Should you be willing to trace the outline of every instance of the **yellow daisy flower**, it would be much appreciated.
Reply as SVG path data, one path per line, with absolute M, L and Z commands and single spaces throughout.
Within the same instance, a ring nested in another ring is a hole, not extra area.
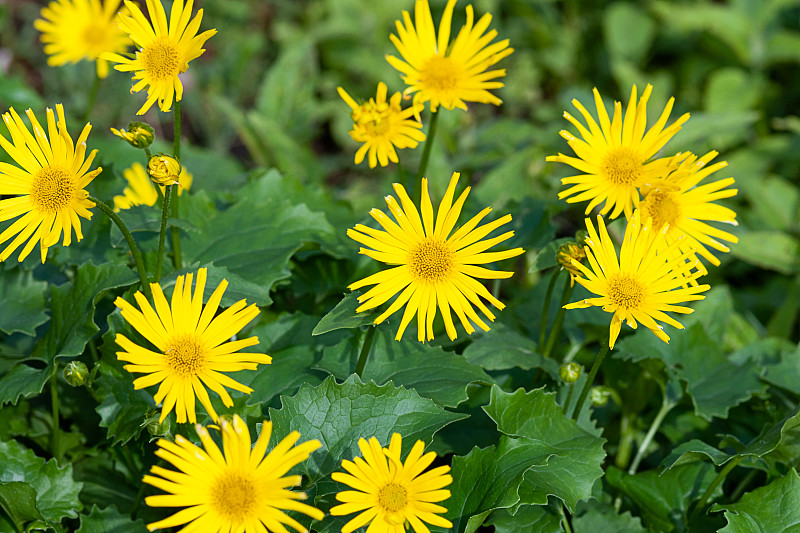
M 122 209 L 127 209 L 139 205 L 154 206 L 158 198 L 158 194 L 152 181 L 148 175 L 143 165 L 137 162 L 127 169 L 123 170 L 123 176 L 128 183 L 128 187 L 123 190 L 123 194 L 114 196 L 113 200 L 114 206 L 114 211 L 118 212 Z M 180 196 L 184 190 L 189 190 L 193 181 L 193 176 L 183 166 L 179 177 L 179 182 L 178 195 Z M 163 196 L 165 190 L 165 186 L 159 185 Z
M 74 145 L 68 132 L 62 104 L 57 104 L 55 116 L 52 109 L 47 108 L 47 134 L 30 109 L 25 112 L 33 128 L 33 135 L 13 108 L 3 115 L 3 120 L 11 136 L 11 143 L 0 134 L 0 145 L 19 167 L 0 161 L 0 196 L 12 196 L 0 200 L 0 222 L 20 217 L 0 234 L 0 245 L 16 236 L 0 254 L 0 261 L 6 260 L 24 241 L 28 240 L 17 258 L 20 262 L 27 257 L 37 242 L 40 246 L 42 263 L 46 260 L 47 248 L 57 243 L 63 232 L 63 246 L 70 246 L 73 229 L 78 242 L 82 239 L 80 217 L 90 219 L 92 214 L 88 209 L 95 205 L 88 197 L 85 188 L 103 169 L 89 170 L 97 150 L 93 150 L 86 158 L 86 141 L 92 126 L 87 123 Z
M 97 76 L 104 79 L 109 71 L 108 61 L 99 57 L 105 52 L 122 53 L 132 44 L 130 38 L 116 26 L 115 20 L 121 0 L 56 0 L 41 9 L 40 18 L 34 21 L 34 27 L 42 33 L 40 38 L 44 45 L 44 52 L 49 56 L 47 61 L 50 66 L 61 66 L 68 63 L 76 63 L 82 60 L 96 61 Z
M 378 230 L 359 224 L 347 231 L 347 236 L 370 248 L 361 248 L 359 252 L 381 262 L 398 266 L 377 273 L 350 285 L 351 291 L 369 285 L 377 285 L 357 298 L 361 303 L 356 312 L 375 308 L 399 294 L 387 310 L 375 319 L 374 323 L 379 324 L 402 307 L 406 306 L 396 337 L 399 341 L 413 316 L 417 315 L 418 341 L 433 340 L 433 322 L 438 308 L 442 314 L 447 333 L 452 341 L 457 336 L 450 312 L 452 307 L 468 334 L 474 332 L 470 320 L 486 332 L 490 329 L 472 308 L 476 305 L 491 322 L 496 318 L 483 303 L 481 297 L 502 311 L 505 306 L 474 278 L 501 279 L 512 277 L 513 272 L 496 271 L 477 266 L 517 256 L 523 253 L 522 247 L 496 252 L 485 252 L 491 247 L 512 237 L 512 230 L 490 239 L 482 240 L 494 230 L 511 221 L 511 215 L 506 215 L 492 222 L 478 226 L 490 211 L 488 207 L 451 234 L 470 190 L 469 186 L 453 205 L 455 189 L 460 174 L 456 172 L 452 177 L 434 223 L 433 209 L 426 179 L 422 180 L 421 217 L 402 185 L 394 184 L 394 189 L 400 200 L 400 205 L 391 195 L 385 198 L 396 223 L 378 209 L 371 209 L 370 214 L 386 231 Z
M 130 372 L 148 374 L 133 381 L 136 390 L 161 383 L 154 399 L 157 404 L 163 401 L 160 423 L 175 408 L 178 423 L 196 422 L 195 394 L 214 421 L 219 418 L 211 403 L 205 386 L 217 393 L 227 407 L 233 406 L 233 402 L 225 387 L 248 393 L 253 391 L 222 373 L 243 370 L 255 370 L 258 363 L 269 364 L 272 358 L 262 353 L 238 352 L 242 349 L 260 343 L 257 337 L 228 341 L 260 313 L 254 304 L 246 307 L 246 300 L 240 300 L 215 317 L 220 301 L 228 283 L 223 279 L 203 308 L 203 298 L 208 270 L 202 267 L 198 272 L 194 296 L 191 291 L 193 274 L 178 276 L 170 305 L 158 283 L 151 284 L 155 305 L 155 310 L 139 290 L 134 295 L 141 311 L 119 296 L 114 302 L 127 322 L 155 347 L 155 351 L 136 344 L 120 333 L 116 335 L 115 342 L 125 351 L 117 352 L 118 359 L 130 363 L 123 368 Z
M 378 162 L 382 166 L 387 166 L 389 161 L 398 163 L 398 157 L 395 149 L 414 148 L 425 139 L 425 135 L 421 130 L 423 124 L 409 118 L 419 114 L 423 106 L 418 104 L 403 110 L 401 104 L 401 94 L 397 91 L 387 103 L 387 87 L 385 83 L 379 82 L 376 97 L 360 105 L 342 88 L 338 86 L 338 92 L 341 97 L 352 109 L 353 128 L 349 133 L 353 140 L 363 144 L 355 154 L 355 164 L 360 164 L 367 154 L 370 168 L 374 168 Z
M 563 116 L 576 127 L 583 139 L 579 139 L 564 129 L 560 133 L 578 157 L 569 157 L 560 153 L 556 156 L 547 156 L 546 161 L 565 163 L 584 173 L 562 179 L 562 184 L 573 186 L 558 194 L 559 198 L 567 198 L 568 204 L 590 200 L 584 212 L 588 215 L 595 206 L 605 202 L 599 214 L 604 215 L 611 210 L 610 218 L 614 219 L 622 213 L 629 218 L 639 201 L 639 187 L 665 175 L 673 168 L 670 158 L 652 159 L 689 118 L 688 112 L 667 127 L 666 124 L 674 103 L 674 98 L 670 98 L 658 121 L 646 132 L 646 105 L 653 87 L 648 84 L 639 102 L 635 85 L 623 120 L 621 103 L 615 102 L 613 119 L 609 120 L 608 114 L 598 91 L 594 89 L 595 103 L 598 115 L 599 125 L 579 101 L 572 101 L 587 123 L 588 129 L 568 113 Z
M 132 79 L 136 81 L 130 92 L 137 92 L 148 86 L 147 100 L 136 114 L 143 114 L 157 101 L 160 109 L 165 112 L 170 111 L 173 102 L 182 100 L 183 86 L 178 75 L 188 70 L 188 63 L 205 52 L 203 46 L 206 40 L 217 33 L 214 28 L 198 35 L 203 13 L 202 8 L 190 22 L 193 0 L 177 0 L 173 2 L 168 25 L 166 14 L 160 0 L 146 0 L 150 21 L 145 18 L 141 10 L 136 4 L 126 0 L 125 4 L 131 14 L 117 17 L 119 27 L 128 34 L 140 50 L 136 52 L 134 60 L 115 53 L 106 53 L 100 57 L 119 64 L 113 66 L 116 70 L 135 73 Z
M 586 254 L 591 269 L 577 261 L 572 264 L 585 276 L 576 278 L 579 283 L 597 296 L 566 305 L 566 309 L 585 308 L 597 305 L 607 312 L 614 313 L 610 326 L 609 347 L 613 348 L 624 320 L 634 329 L 639 321 L 660 339 L 668 343 L 669 337 L 655 320 L 669 324 L 679 329 L 684 329 L 681 324 L 664 312 L 693 313 L 693 309 L 677 305 L 683 302 L 705 299 L 700 293 L 710 289 L 708 284 L 683 288 L 687 282 L 693 281 L 702 274 L 698 272 L 686 277 L 685 266 L 689 253 L 675 254 L 673 248 L 679 246 L 675 242 L 661 253 L 656 253 L 657 241 L 661 236 L 648 225 L 641 226 L 638 210 L 629 221 L 618 258 L 602 217 L 597 217 L 599 236 L 590 220 L 586 219 L 588 232 Z
M 156 455 L 174 466 L 178 471 L 155 466 L 151 467 L 151 475 L 145 475 L 142 481 L 169 493 L 145 497 L 146 504 L 152 507 L 184 507 L 166 519 L 148 524 L 149 531 L 187 525 L 180 531 L 210 533 L 236 532 L 243 533 L 286 533 L 285 524 L 303 533 L 308 530 L 283 511 L 297 511 L 320 521 L 324 516 L 323 512 L 299 501 L 307 498 L 304 493 L 287 489 L 301 484 L 301 475 L 286 475 L 291 468 L 308 459 L 311 453 L 320 447 L 320 441 L 313 439 L 294 446 L 301 435 L 295 430 L 278 443 L 270 452 L 266 453 L 272 430 L 272 422 L 263 421 L 260 435 L 252 449 L 249 429 L 239 415 L 234 415 L 231 422 L 221 417 L 222 451 L 214 441 L 205 427 L 195 425 L 204 450 L 178 434 L 174 443 L 160 438 Z
M 369 523 L 368 532 L 373 533 L 405 533 L 409 523 L 416 533 L 428 533 L 428 528 L 423 522 L 439 527 L 452 528 L 454 524 L 437 514 L 447 512 L 446 508 L 436 504 L 449 498 L 451 492 L 444 488 L 452 483 L 452 476 L 448 474 L 450 466 L 444 465 L 422 473 L 436 458 L 435 451 L 423 455 L 424 445 L 421 439 L 417 441 L 403 463 L 400 458 L 402 441 L 399 433 L 393 433 L 388 448 L 382 448 L 374 436 L 368 442 L 362 438 L 357 442 L 364 458 L 356 457 L 353 462 L 343 459 L 342 466 L 348 473 L 333 472 L 332 479 L 355 489 L 338 492 L 335 499 L 343 503 L 332 508 L 329 513 L 336 516 L 360 512 L 341 529 L 342 533 L 349 533 Z
M 707 247 L 723 252 L 730 252 L 729 248 L 716 239 L 737 243 L 739 239 L 734 235 L 711 226 L 702 221 L 714 221 L 737 225 L 735 211 L 712 202 L 735 196 L 739 191 L 728 187 L 736 182 L 732 177 L 701 185 L 700 182 L 713 173 L 727 166 L 724 161 L 707 166 L 719 153 L 711 151 L 699 159 L 692 153 L 680 154 L 673 159 L 681 162 L 677 169 L 663 179 L 656 180 L 641 189 L 643 197 L 639 205 L 642 219 L 652 218 L 654 228 L 660 228 L 669 223 L 661 247 L 665 248 L 675 242 L 679 243 L 673 253 L 677 255 L 687 253 L 691 263 L 695 264 L 704 274 L 708 272 L 695 254 L 699 255 L 717 267 L 721 262 Z
M 497 34 L 496 30 L 486 31 L 493 16 L 485 14 L 474 24 L 474 14 L 472 5 L 466 6 L 466 23 L 459 31 L 454 42 L 450 41 L 452 15 L 456 0 L 448 0 L 439 26 L 438 37 L 435 29 L 429 5 L 427 0 L 417 0 L 415 6 L 415 24 L 407 11 L 402 11 L 403 23 L 396 21 L 397 37 L 393 34 L 389 37 L 403 59 L 387 54 L 386 59 L 393 67 L 402 73 L 404 82 L 409 86 L 405 92 L 409 94 L 417 92 L 414 101 L 422 103 L 430 101 L 431 110 L 435 112 L 440 104 L 449 109 L 456 107 L 467 110 L 466 101 L 501 105 L 502 101 L 488 90 L 503 87 L 503 83 L 495 80 L 506 75 L 505 69 L 487 70 L 513 52 L 507 39 L 490 44 Z

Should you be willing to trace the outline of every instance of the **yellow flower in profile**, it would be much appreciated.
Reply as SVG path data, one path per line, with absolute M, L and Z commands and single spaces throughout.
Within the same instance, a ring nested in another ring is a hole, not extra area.
M 506 215 L 492 222 L 478 226 L 490 211 L 488 207 L 452 233 L 470 189 L 466 189 L 453 205 L 455 189 L 460 173 L 454 172 L 435 220 L 426 178 L 422 180 L 421 219 L 419 212 L 401 185 L 394 183 L 394 189 L 400 200 L 400 204 L 390 195 L 385 199 L 396 223 L 378 209 L 372 209 L 369 214 L 383 227 L 384 231 L 359 224 L 347 231 L 347 236 L 370 248 L 361 248 L 359 252 L 381 262 L 394 266 L 351 284 L 348 288 L 353 290 L 370 285 L 377 285 L 357 298 L 361 303 L 356 312 L 376 308 L 398 295 L 386 311 L 373 321 L 377 325 L 405 305 L 405 310 L 396 337 L 399 341 L 411 319 L 417 315 L 418 341 L 433 340 L 433 322 L 438 308 L 442 314 L 448 336 L 453 340 L 458 336 L 450 312 L 452 307 L 468 334 L 474 332 L 470 320 L 486 332 L 490 329 L 474 310 L 473 304 L 492 322 L 495 317 L 480 298 L 486 299 L 501 311 L 505 306 L 474 278 L 503 279 L 513 276 L 513 272 L 496 271 L 478 266 L 517 256 L 524 252 L 522 248 L 493 252 L 485 252 L 491 247 L 512 237 L 514 233 L 510 231 L 489 239 L 483 239 L 496 229 L 511 221 L 511 215 Z
M 139 205 L 154 206 L 158 198 L 158 194 L 154 185 L 147 173 L 143 165 L 137 162 L 127 169 L 123 170 L 123 176 L 128 183 L 128 187 L 123 190 L 123 194 L 114 196 L 113 200 L 114 204 L 114 211 L 118 212 L 122 209 L 127 209 Z M 184 190 L 190 190 L 193 180 L 192 174 L 182 167 L 179 179 L 178 195 L 181 195 Z M 165 186 L 159 185 L 163 196 L 165 190 Z
M 440 104 L 449 109 L 458 108 L 467 110 L 466 101 L 501 105 L 502 101 L 488 90 L 503 87 L 503 83 L 495 80 L 506 75 L 505 69 L 487 70 L 513 52 L 507 39 L 490 44 L 497 34 L 496 30 L 486 31 L 492 19 L 491 14 L 484 14 L 475 25 L 472 4 L 466 7 L 466 23 L 459 31 L 454 42 L 450 41 L 452 16 L 456 0 L 448 0 L 439 26 L 438 37 L 435 29 L 429 5 L 427 0 L 417 0 L 415 6 L 415 24 L 406 10 L 402 12 L 403 22 L 396 21 L 397 37 L 393 34 L 389 37 L 403 59 L 388 55 L 386 59 L 392 66 L 403 74 L 403 80 L 408 86 L 406 93 L 417 93 L 413 101 L 422 103 L 430 101 L 431 110 L 435 112 Z
M 395 149 L 414 148 L 426 138 L 421 130 L 422 126 L 419 122 L 409 118 L 421 111 L 423 105 L 414 105 L 403 110 L 401 104 L 401 94 L 397 91 L 387 103 L 387 87 L 385 83 L 379 82 L 376 97 L 360 105 L 342 88 L 338 86 L 338 92 L 341 97 L 352 109 L 353 128 L 349 133 L 353 140 L 363 144 L 355 154 L 355 164 L 360 164 L 367 154 L 370 168 L 374 168 L 378 162 L 382 166 L 387 166 L 389 161 L 398 163 L 398 157 Z
M 673 254 L 688 254 L 689 261 L 697 266 L 703 274 L 708 273 L 696 254 L 716 266 L 721 262 L 707 247 L 723 252 L 731 251 L 720 240 L 736 243 L 739 239 L 734 235 L 711 226 L 703 221 L 713 221 L 737 225 L 735 211 L 712 202 L 735 196 L 739 191 L 728 187 L 736 182 L 732 177 L 700 185 L 703 180 L 711 174 L 727 166 L 725 161 L 707 165 L 719 154 L 715 150 L 699 158 L 692 153 L 680 154 L 674 159 L 681 162 L 677 169 L 663 179 L 656 180 L 641 189 L 643 197 L 639 205 L 641 219 L 652 218 L 654 228 L 660 228 L 669 223 L 661 246 L 665 248 L 673 243 L 678 242 Z
M 294 446 L 301 435 L 295 430 L 278 443 L 270 452 L 266 453 L 272 430 L 272 422 L 263 421 L 260 435 L 252 449 L 249 428 L 237 414 L 231 421 L 221 417 L 222 451 L 213 441 L 207 429 L 198 424 L 196 430 L 204 449 L 177 434 L 174 443 L 160 438 L 156 455 L 174 466 L 178 471 L 155 466 L 151 467 L 151 475 L 145 475 L 142 481 L 169 493 L 145 497 L 145 503 L 151 507 L 180 507 L 185 508 L 163 520 L 148 524 L 149 531 L 186 525 L 181 531 L 193 531 L 205 533 L 262 533 L 266 532 L 287 533 L 284 524 L 305 533 L 306 528 L 283 511 L 297 511 L 317 520 L 324 518 L 324 512 L 299 501 L 307 498 L 304 493 L 287 489 L 301 484 L 301 475 L 286 475 L 290 469 L 308 459 L 311 453 L 320 447 L 320 441 L 313 439 Z
M 373 533 L 405 533 L 409 524 L 416 533 L 430 533 L 424 522 L 438 527 L 453 528 L 453 523 L 437 514 L 447 512 L 446 508 L 436 504 L 449 498 L 450 491 L 443 488 L 453 483 L 449 465 L 439 466 L 423 473 L 436 457 L 435 451 L 423 454 L 424 444 L 421 440 L 417 441 L 403 463 L 400 458 L 402 441 L 399 433 L 393 433 L 388 448 L 382 448 L 374 436 L 368 442 L 362 438 L 357 442 L 364 458 L 356 457 L 353 462 L 343 459 L 342 466 L 348 473 L 333 472 L 332 479 L 355 489 L 338 492 L 336 498 L 341 504 L 331 508 L 330 513 L 335 516 L 360 512 L 341 529 L 342 533 L 349 533 L 369 523 L 368 532 Z
M 40 38 L 44 45 L 44 51 L 48 56 L 48 66 L 61 66 L 68 63 L 76 63 L 82 60 L 96 61 L 97 76 L 104 79 L 109 71 L 108 62 L 99 56 L 106 52 L 123 53 L 132 43 L 129 37 L 117 27 L 115 22 L 120 0 L 56 0 L 41 9 L 40 18 L 34 21 L 34 27 L 42 33 Z
M 33 128 L 33 135 L 13 108 L 3 115 L 3 120 L 11 136 L 11 143 L 0 134 L 0 145 L 19 167 L 0 161 L 0 197 L 9 196 L 0 200 L 0 222 L 18 218 L 0 234 L 0 245 L 15 237 L 0 254 L 0 262 L 5 260 L 24 242 L 28 240 L 17 258 L 20 262 L 27 257 L 35 245 L 39 242 L 42 262 L 46 259 L 48 247 L 55 245 L 63 233 L 63 246 L 70 245 L 74 230 L 77 242 L 82 239 L 80 216 L 89 220 L 93 214 L 88 210 L 95 205 L 89 198 L 85 188 L 103 169 L 89 170 L 98 150 L 94 150 L 86 157 L 86 142 L 92 125 L 86 124 L 74 145 L 68 132 L 62 104 L 57 104 L 55 116 L 52 109 L 47 108 L 47 134 L 29 108 L 26 113 Z
M 225 387 L 248 393 L 252 392 L 251 388 L 240 384 L 223 373 L 241 370 L 255 370 L 258 363 L 269 364 L 272 358 L 262 353 L 238 352 L 242 349 L 259 343 L 257 336 L 229 341 L 260 312 L 254 304 L 246 307 L 246 300 L 240 300 L 215 317 L 221 300 L 228 283 L 224 279 L 213 293 L 204 308 L 203 299 L 208 270 L 202 267 L 198 272 L 194 296 L 191 291 L 193 275 L 178 276 L 170 304 L 158 283 L 151 283 L 155 309 L 138 290 L 134 295 L 141 311 L 119 296 L 114 303 L 121 311 L 122 317 L 140 334 L 154 346 L 156 350 L 138 345 L 120 333 L 116 335 L 115 342 L 125 351 L 117 352 L 118 359 L 130 363 L 123 367 L 130 372 L 147 374 L 133 381 L 135 390 L 160 384 L 154 399 L 157 404 L 163 401 L 160 423 L 174 408 L 179 423 L 196 422 L 195 394 L 213 420 L 217 420 L 218 416 L 211 403 L 205 386 L 220 395 L 225 406 L 230 407 L 233 402 Z
M 590 220 L 586 219 L 588 232 L 586 254 L 591 269 L 575 260 L 573 264 L 584 276 L 575 279 L 584 287 L 599 296 L 564 305 L 566 309 L 584 308 L 595 306 L 614 314 L 610 326 L 609 347 L 613 348 L 624 320 L 635 330 L 639 322 L 650 330 L 660 339 L 668 343 L 669 337 L 656 321 L 664 322 L 682 330 L 681 324 L 664 312 L 693 313 L 693 309 L 679 305 L 684 302 L 705 299 L 701 293 L 711 288 L 708 284 L 689 287 L 683 286 L 695 280 L 701 273 L 687 274 L 685 264 L 689 254 L 675 254 L 674 249 L 679 243 L 674 243 L 668 248 L 657 254 L 657 242 L 662 236 L 650 226 L 641 224 L 637 210 L 628 222 L 618 258 L 602 217 L 597 217 L 599 235 Z
M 198 34 L 203 12 L 202 8 L 190 22 L 193 0 L 174 0 L 168 22 L 161 0 L 146 0 L 150 23 L 144 16 L 140 9 L 136 4 L 126 0 L 125 4 L 131 15 L 121 14 L 117 19 L 118 26 L 126 32 L 140 49 L 133 60 L 115 53 L 105 53 L 100 57 L 118 64 L 113 67 L 119 71 L 135 73 L 132 79 L 136 81 L 130 92 L 137 92 L 148 86 L 147 99 L 136 114 L 142 115 L 157 101 L 160 109 L 165 112 L 170 111 L 173 101 L 181 101 L 184 87 L 178 75 L 188 70 L 188 63 L 205 52 L 203 46 L 206 40 L 217 33 L 214 29 Z
M 580 271 L 573 265 L 573 261 L 576 261 L 580 263 L 584 262 L 586 255 L 584 247 L 581 246 L 574 242 L 568 242 L 559 246 L 556 253 L 556 260 L 559 265 L 569 273 L 570 277 L 570 287 L 574 286 L 574 280 L 580 275 Z
M 144 149 L 149 147 L 154 140 L 155 136 L 153 128 L 148 124 L 142 122 L 132 121 L 127 130 L 122 129 L 110 128 L 110 131 L 115 135 L 124 140 L 137 149 Z
M 638 188 L 665 175 L 675 167 L 671 165 L 671 158 L 653 159 L 658 152 L 682 126 L 689 118 L 688 112 L 666 127 L 674 102 L 674 98 L 670 98 L 658 121 L 646 132 L 646 105 L 653 87 L 648 84 L 638 103 L 635 84 L 623 120 L 622 105 L 615 101 L 613 119 L 610 120 L 597 88 L 593 90 L 599 125 L 581 103 L 576 100 L 571 101 L 582 115 L 589 129 L 565 111 L 564 117 L 576 127 L 583 139 L 579 139 L 564 129 L 560 133 L 578 157 L 571 157 L 560 154 L 546 157 L 547 161 L 566 163 L 584 174 L 561 179 L 562 184 L 572 186 L 558 195 L 569 203 L 589 201 L 585 211 L 587 216 L 594 207 L 605 202 L 599 214 L 604 215 L 610 211 L 609 218 L 613 219 L 623 213 L 629 218 L 640 200 Z

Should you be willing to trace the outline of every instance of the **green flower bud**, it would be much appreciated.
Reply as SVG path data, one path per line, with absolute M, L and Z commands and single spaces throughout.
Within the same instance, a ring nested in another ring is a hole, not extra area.
M 556 253 L 556 260 L 563 268 L 569 272 L 571 285 L 574 285 L 574 279 L 580 274 L 580 270 L 574 265 L 573 261 L 576 261 L 582 264 L 586 257 L 584 247 L 574 242 L 573 241 L 560 245 Z
M 63 378 L 72 386 L 77 387 L 85 384 L 89 373 L 87 366 L 83 362 L 77 361 L 70 361 L 65 367 L 63 371 Z
M 559 371 L 559 378 L 566 383 L 571 384 L 576 382 L 579 378 L 582 372 L 582 366 L 574 362 L 570 362 L 560 366 Z
M 170 185 L 179 183 L 179 177 L 181 170 L 181 165 L 176 159 L 170 156 L 160 154 L 151 157 L 148 162 L 148 173 L 152 181 L 159 185 Z
M 602 407 L 606 405 L 612 393 L 611 388 L 604 386 L 594 386 L 590 391 L 590 399 L 593 405 L 597 407 Z
M 153 128 L 148 124 L 141 122 L 131 122 L 128 128 L 128 131 L 111 128 L 112 133 L 113 133 L 127 142 L 132 146 L 139 149 L 144 149 L 149 147 L 152 143 L 155 137 Z
M 169 418 L 165 418 L 162 422 L 159 422 L 160 414 L 160 410 L 153 410 L 155 411 L 150 411 L 146 414 L 144 422 L 142 424 L 147 430 L 152 437 L 162 437 L 171 435 L 171 427 Z

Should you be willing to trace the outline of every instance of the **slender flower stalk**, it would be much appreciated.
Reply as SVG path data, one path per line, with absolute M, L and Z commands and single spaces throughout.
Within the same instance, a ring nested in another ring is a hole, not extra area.
M 415 192 L 421 189 L 421 183 L 426 174 L 432 148 L 436 133 L 439 113 L 432 110 L 430 117 L 430 120 L 427 134 L 414 185 L 412 190 Z
M 173 108 L 174 126 L 173 155 L 180 162 L 181 144 L 181 105 L 180 101 L 176 101 Z M 180 234 L 178 226 L 172 226 L 171 231 L 173 254 L 173 265 L 176 270 L 182 269 L 182 258 L 180 242 Z M 173 184 L 169 187 L 172 189 L 172 201 L 171 214 L 172 218 L 177 220 L 179 216 L 179 197 L 177 189 L 178 184 Z

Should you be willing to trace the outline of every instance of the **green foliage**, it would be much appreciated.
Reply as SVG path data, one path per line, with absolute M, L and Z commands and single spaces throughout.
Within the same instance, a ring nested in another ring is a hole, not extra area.
M 711 511 L 724 511 L 729 524 L 719 533 L 752 533 L 785 532 L 793 531 L 800 520 L 800 478 L 796 471 L 792 469 L 783 477 L 775 480 L 768 485 L 760 488 L 743 496 L 739 502 L 731 504 L 716 504 Z

